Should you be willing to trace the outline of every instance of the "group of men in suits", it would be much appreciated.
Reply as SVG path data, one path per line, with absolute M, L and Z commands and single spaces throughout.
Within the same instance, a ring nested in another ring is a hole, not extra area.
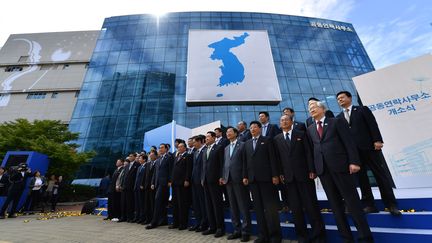
M 189 226 L 189 210 L 192 205 L 195 222 L 188 230 L 218 237 L 225 235 L 224 211 L 224 198 L 229 204 L 234 232 L 228 236 L 228 240 L 240 238 L 242 242 L 250 241 L 251 227 L 250 202 L 255 210 L 258 227 L 258 237 L 254 242 L 281 242 L 282 236 L 278 211 L 281 207 L 279 192 L 293 214 L 295 229 L 299 242 L 326 242 L 325 226 L 319 208 L 314 179 L 319 178 L 330 203 L 340 235 L 345 242 L 355 242 L 345 213 L 349 212 L 358 231 L 358 240 L 362 242 L 374 242 L 365 214 L 377 212 L 367 173 L 367 167 L 374 174 L 384 202 L 390 213 L 394 215 L 400 215 L 393 192 L 391 178 L 385 168 L 385 162 L 381 152 L 383 141 L 376 121 L 371 111 L 366 107 L 352 105 L 352 95 L 346 91 L 337 93 L 337 99 L 343 111 L 335 117 L 322 102 L 315 98 L 310 98 L 307 103 L 311 117 L 304 123 L 295 120 L 294 109 L 285 108 L 278 125 L 269 123 L 269 113 L 264 111 L 259 113 L 259 121 L 253 121 L 248 124 L 242 120 L 236 127 L 228 127 L 224 136 L 221 128 L 189 138 L 188 144 L 180 139 L 175 142 L 176 152 L 170 154 L 168 144 L 161 144 L 158 152 L 152 150 L 148 157 L 144 154 L 136 156 L 132 153 L 128 158 L 129 163 L 118 161 L 111 188 L 110 205 L 121 210 L 117 211 L 111 207 L 109 218 L 118 217 L 120 222 L 125 221 L 147 224 L 146 228 L 150 229 L 167 224 L 167 209 L 170 187 L 172 192 L 173 224 L 168 228 L 184 230 Z M 363 196 L 361 201 L 356 189 L 358 183 Z M 310 224 L 312 230 L 308 230 L 306 221 Z

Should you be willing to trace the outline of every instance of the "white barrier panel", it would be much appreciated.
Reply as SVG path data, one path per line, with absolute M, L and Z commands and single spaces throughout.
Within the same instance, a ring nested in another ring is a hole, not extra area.
M 353 78 L 355 85 L 363 103 L 370 108 L 377 120 L 384 140 L 384 147 L 383 152 L 396 185 L 399 188 L 409 188 L 432 187 L 432 72 L 432 55 L 428 54 L 417 58 L 376 71 Z

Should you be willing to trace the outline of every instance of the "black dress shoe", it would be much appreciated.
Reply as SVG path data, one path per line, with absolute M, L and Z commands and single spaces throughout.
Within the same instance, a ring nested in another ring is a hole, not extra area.
M 195 231 L 200 227 L 198 226 L 191 226 L 191 228 L 190 226 L 188 230 L 191 231 Z
M 17 217 L 14 213 L 13 215 L 9 215 L 8 218 L 17 218 Z
M 244 234 L 243 234 L 241 238 L 241 242 L 248 242 L 250 239 L 250 235 Z
M 241 233 L 239 232 L 235 232 L 231 234 L 226 238 L 229 240 L 237 239 L 241 237 Z
M 202 235 L 206 235 L 215 234 L 216 232 L 216 230 L 214 229 L 209 229 L 204 231 L 203 230 Z
M 225 232 L 223 230 L 219 229 L 218 229 L 214 235 L 215 238 L 219 238 L 225 235 Z
M 368 214 L 371 213 L 377 213 L 380 211 L 374 206 L 368 206 L 364 208 L 363 209 L 364 213 Z
M 5 219 L 5 216 L 1 215 L 3 216 L 0 216 L 0 219 Z
M 156 228 L 156 226 L 151 224 L 150 224 L 146 226 L 146 229 L 151 229 Z
M 268 242 L 266 239 L 262 238 L 256 238 L 258 239 L 254 240 L 254 243 L 263 243 Z
M 186 230 L 188 228 L 185 226 L 179 226 L 178 229 L 181 230 Z
M 393 206 L 394 207 L 391 207 L 387 210 L 389 211 L 391 215 L 395 216 L 399 216 L 402 215 L 402 214 L 398 208 Z
M 167 228 L 170 229 L 174 229 L 180 227 L 177 225 L 171 225 Z
M 107 217 L 102 220 L 111 220 L 112 218 Z
M 207 228 L 199 227 L 194 231 L 199 233 L 200 232 L 204 232 L 206 229 Z

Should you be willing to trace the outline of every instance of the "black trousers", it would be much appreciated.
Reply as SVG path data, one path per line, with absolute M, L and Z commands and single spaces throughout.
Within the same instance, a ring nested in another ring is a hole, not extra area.
M 359 179 L 359 183 L 362 195 L 362 200 L 366 206 L 374 206 L 374 197 L 372 192 L 371 187 L 367 173 L 367 167 L 371 170 L 376 180 L 378 187 L 380 191 L 381 197 L 386 207 L 390 207 L 397 206 L 397 202 L 393 191 L 391 179 L 388 177 L 390 176 L 385 166 L 384 158 L 382 155 L 382 151 L 370 150 L 359 150 L 360 160 L 363 166 L 358 175 Z
M 204 191 L 206 203 L 206 210 L 210 229 L 213 230 L 217 229 L 221 230 L 225 230 L 224 223 L 223 201 L 222 194 L 222 187 L 215 183 L 204 183 Z
M 185 187 L 182 185 L 173 185 L 172 189 L 173 195 L 172 199 L 173 207 L 173 225 L 175 225 L 181 227 L 186 227 L 188 226 L 189 216 L 189 211 L 191 199 L 191 196 L 190 187 Z
M 155 195 L 155 191 L 150 189 L 145 189 L 144 196 L 144 210 L 145 220 L 148 224 L 149 223 L 152 221 L 154 209 Z
M 240 233 L 243 235 L 251 235 L 251 220 L 249 208 L 250 196 L 249 191 L 247 187 L 240 183 L 233 183 L 229 182 L 226 186 L 230 206 L 232 223 L 235 231 Z M 243 222 L 240 221 L 240 213 L 243 218 Z
M 160 185 L 156 188 L 154 210 L 152 221 L 151 224 L 157 226 L 162 225 L 167 223 L 167 208 L 169 197 L 169 187 L 167 186 L 162 186 Z
M 120 218 L 121 216 L 121 193 L 116 191 L 114 192 L 110 192 L 108 195 L 108 218 L 111 219 L 116 218 Z
M 23 191 L 23 188 L 10 188 L 7 195 L 6 201 L 5 201 L 3 206 L 0 211 L 0 215 L 3 216 L 5 215 L 5 212 L 11 202 L 12 202 L 12 207 L 9 213 L 9 215 L 11 215 L 15 214 L 21 196 Z
M 208 228 L 208 220 L 207 216 L 205 198 L 204 189 L 202 185 L 200 184 L 192 184 L 192 185 L 193 207 L 195 220 L 196 220 L 196 226 L 206 229 Z
M 31 190 L 30 193 L 30 197 L 27 199 L 30 200 L 29 203 L 29 205 L 26 205 L 25 209 L 29 209 L 27 210 L 32 211 L 36 208 L 35 207 L 39 206 L 41 201 L 42 195 L 40 190 Z
M 144 197 L 144 191 L 143 189 L 139 189 L 134 191 L 135 205 L 134 203 L 135 209 L 135 220 L 141 220 L 141 221 L 145 220 L 144 211 L 144 202 L 145 198 Z
M 333 212 L 339 233 L 343 239 L 343 242 L 355 242 L 345 213 L 345 205 L 346 205 L 355 224 L 358 232 L 358 242 L 373 242 L 373 238 L 366 218 L 362 209 L 361 203 L 355 185 L 354 176 L 349 174 L 348 172 L 338 173 L 329 171 L 325 165 L 324 172 L 319 177 L 329 201 Z
M 279 197 L 277 187 L 270 182 L 255 182 L 250 184 L 250 189 L 252 193 L 254 209 L 255 209 L 258 227 L 259 235 L 258 237 L 266 242 L 281 242 L 282 238 L 279 215 L 278 213 L 279 203 Z
M 304 182 L 300 182 L 294 180 L 290 182 L 286 182 L 284 185 L 288 194 L 289 204 L 293 214 L 296 234 L 299 242 L 311 242 L 316 243 L 321 242 L 325 242 L 325 226 L 322 219 L 316 193 L 315 182 L 311 180 Z M 304 209 L 311 225 L 312 231 L 310 234 L 308 233 Z

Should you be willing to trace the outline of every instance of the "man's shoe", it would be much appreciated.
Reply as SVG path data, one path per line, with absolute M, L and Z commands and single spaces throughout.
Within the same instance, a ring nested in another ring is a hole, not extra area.
M 209 229 L 204 231 L 203 230 L 202 235 L 206 235 L 215 234 L 216 232 L 216 230 L 214 229 Z
M 5 219 L 5 216 L 1 215 L 3 216 L 0 216 L 0 219 Z
M 177 225 L 171 225 L 167 228 L 170 229 L 174 229 L 180 227 Z
M 195 231 L 200 227 L 198 226 L 191 226 L 191 228 L 190 226 L 188 230 L 191 231 Z
M 111 220 L 111 218 L 107 217 L 102 220 Z
M 8 218 L 16 218 L 18 217 L 14 214 L 10 215 L 9 214 Z
M 373 213 L 377 213 L 380 211 L 374 206 L 368 206 L 364 208 L 363 209 L 364 213 L 368 214 Z
M 207 228 L 199 227 L 194 231 L 199 233 L 200 232 L 204 232 L 206 229 Z
M 235 232 L 231 234 L 226 238 L 229 240 L 237 239 L 241 237 L 241 233 L 237 232 Z
M 268 242 L 266 239 L 262 238 L 256 238 L 258 239 L 254 240 L 254 243 L 263 243 Z
M 186 230 L 188 228 L 185 226 L 179 226 L 178 229 L 181 230 Z
M 389 211 L 391 215 L 395 216 L 399 216 L 402 215 L 402 214 L 398 208 L 394 206 L 392 207 L 391 207 L 387 210 Z
M 250 239 L 250 235 L 244 234 L 243 236 L 242 234 L 241 241 L 242 242 L 248 242 Z
M 219 238 L 225 235 L 225 232 L 223 230 L 219 229 L 218 229 L 214 235 L 215 238 Z
M 151 224 L 150 224 L 146 226 L 146 229 L 151 229 L 156 228 L 156 226 Z

